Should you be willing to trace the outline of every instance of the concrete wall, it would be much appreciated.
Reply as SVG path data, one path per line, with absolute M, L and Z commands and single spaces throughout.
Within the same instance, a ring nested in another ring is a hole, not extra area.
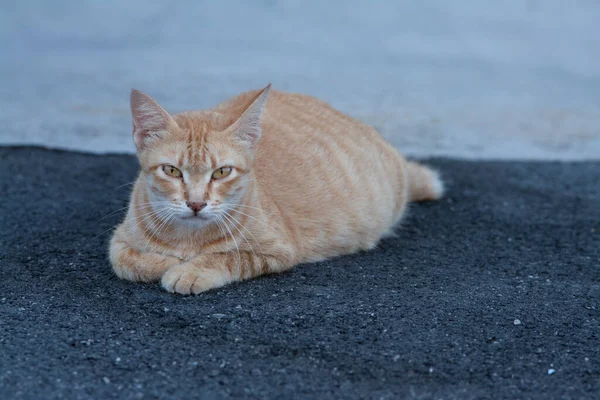
M 133 86 L 152 95 L 171 111 L 208 107 L 236 93 L 272 82 L 275 88 L 312 94 L 376 127 L 405 153 L 416 155 L 445 155 L 474 158 L 530 158 L 569 159 L 600 158 L 600 1 L 526 0 L 313 1 L 277 0 L 266 1 L 97 1 L 93 0 L 13 1 L 0 1 L 0 145 L 29 143 L 99 152 L 133 152 L 128 105 L 129 90 Z

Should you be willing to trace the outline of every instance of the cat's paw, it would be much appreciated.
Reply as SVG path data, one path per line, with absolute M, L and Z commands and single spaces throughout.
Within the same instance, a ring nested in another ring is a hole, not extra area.
M 142 282 L 144 281 L 140 275 L 132 268 L 128 266 L 121 264 L 114 264 L 113 267 L 113 271 L 120 279 L 127 280 L 135 282 Z
M 182 264 L 183 260 L 175 257 L 156 253 L 146 252 L 141 252 L 129 246 L 127 243 L 115 240 L 111 243 L 110 254 L 110 258 L 113 270 L 119 278 L 136 282 L 157 282 L 169 268 Z
M 191 263 L 185 263 L 171 268 L 164 273 L 161 280 L 161 284 L 164 289 L 172 293 L 177 293 L 186 295 L 193 294 L 198 294 L 205 291 L 225 285 L 228 281 L 218 270 L 201 268 Z

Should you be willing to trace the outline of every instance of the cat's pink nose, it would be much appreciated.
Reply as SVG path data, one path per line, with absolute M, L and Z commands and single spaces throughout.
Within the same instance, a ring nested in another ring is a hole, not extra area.
M 207 203 L 205 202 L 186 202 L 187 206 L 196 214 L 200 211 L 207 206 Z

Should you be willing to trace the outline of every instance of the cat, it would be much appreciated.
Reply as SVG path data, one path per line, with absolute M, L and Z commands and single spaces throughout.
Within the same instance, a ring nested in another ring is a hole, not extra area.
M 172 116 L 149 96 L 133 89 L 130 100 L 133 123 L 133 136 L 141 169 L 133 189 L 127 214 L 110 241 L 109 257 L 114 271 L 119 278 L 142 282 L 160 282 L 166 291 L 194 295 L 232 282 L 287 270 L 300 263 L 313 262 L 374 248 L 381 238 L 390 234 L 404 213 L 408 202 L 440 199 L 443 192 L 443 184 L 437 172 L 419 163 L 407 161 L 374 129 L 336 110 L 326 103 L 312 97 L 270 90 L 270 84 L 263 89 L 244 93 L 209 110 L 185 112 Z

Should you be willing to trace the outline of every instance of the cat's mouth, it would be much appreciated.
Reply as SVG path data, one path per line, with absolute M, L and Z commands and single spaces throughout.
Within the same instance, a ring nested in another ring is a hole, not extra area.
M 195 214 L 193 215 L 186 215 L 181 217 L 182 219 L 187 220 L 201 220 L 205 221 L 211 219 L 211 217 L 210 215 L 202 214 Z

